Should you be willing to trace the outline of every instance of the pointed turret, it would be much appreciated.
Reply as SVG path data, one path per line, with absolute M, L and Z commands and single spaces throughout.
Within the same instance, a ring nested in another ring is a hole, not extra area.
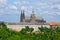
M 25 22 L 25 17 L 24 10 L 22 11 L 21 12 L 20 22 Z

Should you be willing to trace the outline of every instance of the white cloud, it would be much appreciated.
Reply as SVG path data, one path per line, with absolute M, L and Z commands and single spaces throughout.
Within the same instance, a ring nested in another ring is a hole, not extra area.
M 43 13 L 49 14 L 49 11 L 43 11 Z
M 56 4 L 58 5 L 50 5 L 50 8 L 56 8 L 60 9 L 60 4 Z
M 10 6 L 9 5 L 9 9 L 16 9 L 18 8 L 14 5 Z
M 14 1 L 14 4 L 19 5 L 23 4 L 19 1 Z
M 0 0 L 0 2 L 6 2 L 8 0 Z
M 60 5 L 56 5 L 57 8 L 60 9 Z
M 0 9 L 0 13 L 4 13 L 4 10 L 2 9 Z
M 60 15 L 60 12 L 56 12 L 56 15 Z
M 56 2 L 60 2 L 60 0 L 48 0 L 51 1 Z
M 49 16 L 48 14 L 48 18 L 52 18 L 53 20 L 54 16 Z
M 23 1 L 24 4 L 30 4 L 30 2 L 28 1 Z
M 21 6 L 21 10 L 25 10 L 29 7 L 24 6 Z

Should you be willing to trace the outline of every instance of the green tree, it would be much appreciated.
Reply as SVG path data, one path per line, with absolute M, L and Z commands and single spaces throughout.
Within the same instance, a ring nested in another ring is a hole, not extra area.
M 29 28 L 29 31 L 32 32 L 33 32 L 34 29 L 33 28 Z
M 32 32 L 34 29 L 33 28 L 29 28 L 29 26 L 25 26 L 26 31 L 28 32 Z
M 0 22 L 0 28 L 5 27 L 7 27 L 4 22 Z

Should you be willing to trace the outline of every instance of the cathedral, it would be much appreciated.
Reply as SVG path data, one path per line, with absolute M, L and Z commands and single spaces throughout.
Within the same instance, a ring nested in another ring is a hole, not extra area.
M 34 32 L 39 31 L 38 27 L 44 26 L 42 27 L 48 27 L 49 29 L 50 26 L 46 24 L 45 25 L 46 21 L 42 18 L 40 17 L 36 17 L 35 12 L 34 14 L 34 10 L 32 10 L 30 17 L 26 17 L 25 13 L 24 9 L 22 12 L 21 10 L 20 21 L 19 23 L 9 23 L 5 24 L 7 25 L 7 28 L 17 31 L 20 31 L 27 26 L 31 27 L 29 28 L 34 28 Z
M 38 16 L 37 18 L 34 12 L 34 11 L 33 9 L 30 17 L 31 18 L 26 17 L 25 14 L 24 9 L 22 12 L 21 10 L 20 22 L 20 24 L 44 24 L 46 21 L 41 17 L 39 18 Z

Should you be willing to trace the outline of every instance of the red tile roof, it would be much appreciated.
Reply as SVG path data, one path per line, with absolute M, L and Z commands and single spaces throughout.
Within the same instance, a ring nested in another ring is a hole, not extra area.
M 56 25 L 60 26 L 60 22 L 46 22 L 46 24 L 52 25 Z

